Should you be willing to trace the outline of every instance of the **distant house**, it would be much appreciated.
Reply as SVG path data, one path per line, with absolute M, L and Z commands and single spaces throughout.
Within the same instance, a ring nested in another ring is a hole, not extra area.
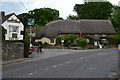
M 24 27 L 23 23 L 19 20 L 15 14 L 16 13 L 10 13 L 12 14 L 5 15 L 5 12 L 1 11 L 3 12 L 0 12 L 0 14 L 1 26 L 6 30 L 5 35 L 5 40 L 23 40 L 23 35 Z
M 50 43 L 48 44 L 55 45 L 56 43 L 56 37 L 61 36 L 63 36 L 71 34 L 75 34 L 79 36 L 79 39 L 85 35 L 90 35 L 94 38 L 100 37 L 101 36 L 105 36 L 107 35 L 111 37 L 114 37 L 115 33 L 115 30 L 113 26 L 109 20 L 95 20 L 87 19 L 89 20 L 85 19 L 82 19 L 78 20 L 60 20 L 49 23 L 45 25 L 42 29 L 36 36 L 36 42 L 41 41 L 44 43 L 45 42 Z M 96 42 L 95 43 L 96 45 Z

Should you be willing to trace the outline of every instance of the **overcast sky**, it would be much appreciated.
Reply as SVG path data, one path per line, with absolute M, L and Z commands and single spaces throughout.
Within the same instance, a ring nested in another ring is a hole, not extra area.
M 32 10 L 37 8 L 41 8 L 46 7 L 44 8 L 48 7 L 54 9 L 59 10 L 60 14 L 60 18 L 61 17 L 65 19 L 66 19 L 66 18 L 69 14 L 76 15 L 75 11 L 74 13 L 73 11 L 73 7 L 74 9 L 75 4 L 82 4 L 84 3 L 83 0 L 20 0 L 20 1 L 18 0 L 0 0 L 0 9 L 1 11 L 5 11 L 7 13 L 5 14 L 13 13 L 13 12 L 17 14 L 20 14 L 24 12 L 28 12 L 27 11 L 22 5 L 20 2 L 21 1 L 22 1 L 25 6 L 28 10 Z M 118 3 L 120 0 L 107 0 L 109 1 L 114 5 L 118 5 Z

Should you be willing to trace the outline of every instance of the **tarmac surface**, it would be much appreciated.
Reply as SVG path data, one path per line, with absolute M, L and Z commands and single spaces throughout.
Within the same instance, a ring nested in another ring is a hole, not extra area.
M 4 65 L 3 68 L 3 78 L 113 78 L 117 77 L 118 65 L 118 54 L 117 49 L 105 49 L 87 50 L 74 50 L 50 49 L 44 49 L 43 52 L 44 54 L 34 52 L 36 53 L 32 54 L 30 59 L 28 60 L 23 61 L 18 63 L 8 64 L 10 65 Z

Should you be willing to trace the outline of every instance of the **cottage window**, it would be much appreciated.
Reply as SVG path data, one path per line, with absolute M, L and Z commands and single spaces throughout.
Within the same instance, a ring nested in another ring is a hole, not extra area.
M 12 38 L 17 38 L 17 34 L 12 34 Z
M 18 32 L 18 27 L 12 27 L 12 32 Z
M 50 43 L 54 43 L 54 39 L 50 39 Z
M 9 26 L 9 31 L 12 32 L 18 32 L 18 26 Z

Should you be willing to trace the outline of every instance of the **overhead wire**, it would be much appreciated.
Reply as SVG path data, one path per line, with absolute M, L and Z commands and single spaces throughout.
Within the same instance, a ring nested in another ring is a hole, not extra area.
M 22 4 L 21 5 L 25 8 L 25 10 L 29 12 L 29 11 L 26 7 L 21 0 L 18 1 Z

